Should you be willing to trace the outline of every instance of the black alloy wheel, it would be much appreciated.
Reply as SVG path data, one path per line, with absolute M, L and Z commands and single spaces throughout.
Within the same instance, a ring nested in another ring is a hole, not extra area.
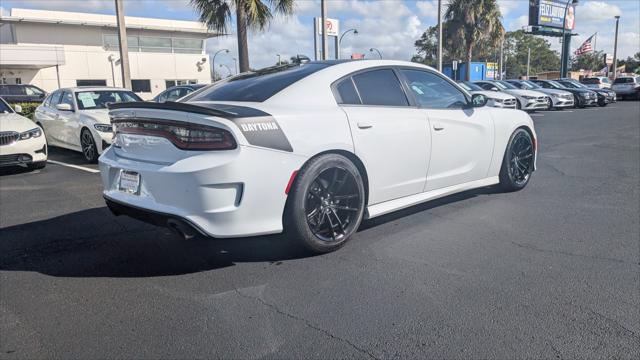
M 98 157 L 98 153 L 94 138 L 90 131 L 86 129 L 82 130 L 80 137 L 82 152 L 86 161 L 92 163 L 96 162 Z
M 355 183 L 355 179 L 345 168 L 335 167 L 324 170 L 312 183 L 307 192 L 305 206 L 305 210 L 308 225 L 314 235 L 319 239 L 326 242 L 332 242 L 341 241 L 344 237 L 353 232 L 353 228 L 357 221 L 356 217 L 360 210 L 360 194 Z
M 500 184 L 505 191 L 516 191 L 525 187 L 529 181 L 534 169 L 535 151 L 532 136 L 525 130 L 521 128 L 513 133 L 505 153 L 502 166 L 500 173 Z
M 316 253 L 324 253 L 336 250 L 345 244 L 348 240 L 357 230 L 363 218 L 365 207 L 365 196 L 363 180 L 357 167 L 346 157 L 336 154 L 326 154 L 310 160 L 298 173 L 290 192 L 285 213 L 286 230 L 298 240 L 308 249 Z
M 548 104 L 547 109 L 549 111 L 553 109 L 553 102 L 551 98 L 552 97 L 547 97 Z

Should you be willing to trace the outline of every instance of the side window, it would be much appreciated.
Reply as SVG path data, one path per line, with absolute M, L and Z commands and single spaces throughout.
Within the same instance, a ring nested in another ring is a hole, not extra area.
M 339 104 L 361 104 L 360 98 L 353 84 L 351 77 L 350 77 L 341 81 L 335 88 L 338 94 L 339 98 L 337 100 Z
M 25 91 L 27 95 L 31 95 L 40 96 L 44 95 L 44 92 L 37 88 L 38 87 L 30 86 L 25 86 Z
M 166 101 L 167 99 L 167 97 L 168 91 L 165 91 L 158 96 L 157 101 L 161 103 Z
M 363 104 L 368 105 L 397 106 L 408 106 L 409 104 L 400 83 L 393 70 L 389 69 L 382 69 L 378 70 L 374 70 L 354 75 L 353 79 Z
M 60 104 L 69 104 L 73 110 L 75 107 L 73 101 L 73 97 L 71 92 L 67 91 L 65 91 L 62 96 L 61 101 L 60 99 Z
M 52 94 L 48 96 L 47 96 L 43 102 L 43 104 L 45 107 L 49 107 L 51 103 L 51 99 L 53 95 Z
M 56 105 L 60 103 L 60 100 L 62 93 L 61 91 L 55 91 L 51 96 L 50 105 L 51 107 L 55 107 Z
M 467 105 L 467 98 L 460 90 L 441 77 L 433 73 L 426 71 L 402 69 L 401 72 L 406 78 L 408 87 L 414 95 L 420 107 L 435 109 L 441 109 L 460 108 Z
M 169 91 L 168 92 L 166 95 L 166 97 L 165 101 L 174 101 L 179 98 L 181 97 L 181 88 L 177 88 Z

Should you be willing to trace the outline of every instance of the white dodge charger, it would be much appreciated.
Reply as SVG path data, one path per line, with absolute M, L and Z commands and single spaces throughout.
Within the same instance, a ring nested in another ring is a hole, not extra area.
M 110 114 L 116 135 L 113 145 L 99 159 L 106 203 L 116 215 L 126 215 L 173 229 L 185 236 L 235 237 L 276 233 L 286 230 L 314 252 L 327 252 L 339 248 L 356 232 L 363 218 L 371 218 L 423 202 L 470 189 L 498 184 L 507 192 L 526 187 L 535 168 L 536 136 L 531 118 L 523 111 L 485 107 L 486 97 L 480 94 L 472 96 L 446 77 L 429 67 L 402 61 L 367 60 L 339 62 L 333 61 L 286 65 L 245 73 L 210 86 L 176 102 L 112 104 Z

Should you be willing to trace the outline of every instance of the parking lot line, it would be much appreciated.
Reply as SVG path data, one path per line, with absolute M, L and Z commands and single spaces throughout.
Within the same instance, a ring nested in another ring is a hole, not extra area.
M 98 170 L 85 167 L 71 164 L 64 163 L 59 161 L 51 160 L 47 160 L 48 163 L 50 163 L 63 166 L 72 168 L 92 173 L 99 173 L 100 171 Z

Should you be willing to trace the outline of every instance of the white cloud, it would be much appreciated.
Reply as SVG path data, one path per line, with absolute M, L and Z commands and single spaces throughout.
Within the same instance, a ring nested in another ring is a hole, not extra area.
M 612 4 L 602 1 L 588 1 L 581 5 L 576 9 L 576 16 L 578 21 L 587 22 L 593 21 L 596 22 L 601 22 L 606 20 L 610 20 L 614 18 L 614 16 L 621 15 L 622 11 L 617 5 Z
M 505 17 L 513 10 L 520 6 L 522 2 L 522 0 L 498 0 L 498 3 L 501 13 L 502 16 Z
M 437 0 L 432 0 L 428 1 L 420 1 L 416 2 L 416 6 L 418 9 L 421 16 L 429 18 L 437 18 L 438 9 Z M 443 13 L 446 8 L 443 3 Z
M 115 2 L 112 0 L 85 0 L 81 1 L 75 0 L 22 0 L 17 7 L 23 7 L 49 10 L 70 11 L 80 12 L 84 11 L 91 12 L 99 12 L 107 10 L 111 10 L 115 13 Z M 124 7 L 126 7 L 128 3 L 135 3 L 135 1 L 127 0 Z
M 507 31 L 510 31 L 519 30 L 528 25 L 529 21 L 528 15 L 523 15 L 518 17 L 509 23 L 509 26 L 507 27 Z

